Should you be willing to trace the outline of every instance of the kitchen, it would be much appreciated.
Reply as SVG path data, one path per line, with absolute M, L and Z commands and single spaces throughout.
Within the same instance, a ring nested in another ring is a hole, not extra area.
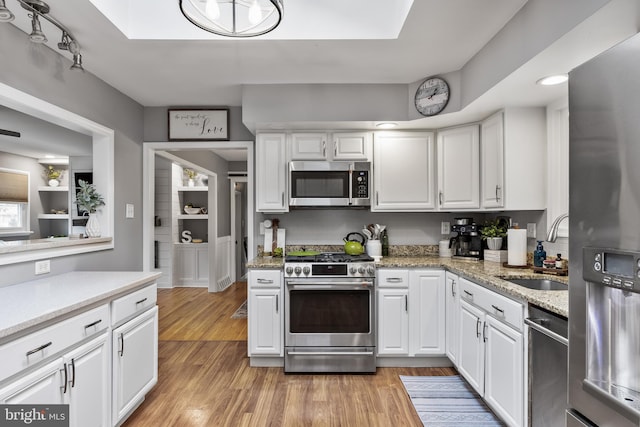
M 48 70 L 38 71 L 30 67 L 19 67 L 32 61 L 28 51 L 16 47 L 25 43 L 23 32 L 3 28 L 3 39 L 16 41 L 6 53 L 16 60 L 3 66 L 0 76 L 4 82 L 74 111 L 81 111 L 97 122 L 116 127 L 114 197 L 112 204 L 118 213 L 128 203 L 133 203 L 138 211 L 149 212 L 142 209 L 144 189 L 140 165 L 144 163 L 141 141 L 163 141 L 166 137 L 166 125 L 154 126 L 146 119 L 150 116 L 162 115 L 166 108 L 142 107 L 145 103 L 139 103 L 115 93 L 102 82 L 88 74 L 82 76 L 84 96 L 74 90 L 80 84 L 70 79 L 56 84 L 52 82 L 46 89 L 36 90 L 31 86 L 33 81 L 51 82 Z M 327 215 L 316 216 L 310 211 L 288 213 L 286 219 L 279 215 L 280 219 L 287 223 L 288 241 L 293 244 L 336 244 L 350 231 L 361 229 L 363 222 L 378 222 L 388 225 L 393 244 L 435 244 L 441 239 L 440 226 L 443 221 L 451 221 L 459 214 L 429 213 L 378 214 L 366 212 L 363 216 L 350 212 L 336 212 L 337 220 L 330 220 Z M 348 122 L 361 121 L 363 116 L 383 119 L 385 113 L 397 114 L 392 111 L 397 104 L 407 112 L 407 85 L 403 84 L 396 88 L 389 84 L 379 88 L 368 85 L 348 88 L 328 85 L 323 87 L 326 98 L 318 97 L 313 126 L 301 123 L 296 126 L 300 130 L 320 127 L 319 122 L 337 122 L 341 116 Z M 116 244 L 113 250 L 74 256 L 52 258 L 51 271 L 56 274 L 79 269 L 140 270 L 149 261 L 145 254 L 144 220 L 137 213 L 132 219 L 115 215 L 113 237 Z M 293 111 L 295 105 L 306 105 L 303 94 L 310 88 L 303 88 L 299 94 L 282 86 L 261 88 L 248 86 L 244 93 L 241 112 L 245 125 L 251 130 L 251 123 L 272 123 L 277 131 L 286 116 L 286 121 L 299 122 L 309 121 L 311 116 L 303 111 Z M 34 279 L 32 261 L 3 266 L 2 284 L 6 285 Z M 472 119 L 455 118 L 446 111 L 425 124 L 413 123 L 417 128 L 436 129 L 483 119 L 489 115 L 477 115 Z M 539 236 L 551 221 L 544 212 L 533 213 L 521 212 L 510 215 L 520 224 L 536 223 Z M 631 21 L 634 13 L 622 13 L 615 21 L 619 31 L 627 35 L 617 35 L 621 40 L 637 31 L 637 24 Z M 459 97 L 466 96 L 470 99 L 451 99 L 449 109 L 461 108 L 485 91 L 475 94 L 462 92 L 457 85 Z M 257 213 L 254 222 L 254 243 L 250 249 L 254 256 L 260 236 L 258 224 L 268 217 Z M 166 101 L 159 105 L 212 105 L 211 100 L 198 101 L 187 100 Z M 118 103 L 120 112 L 127 112 L 124 118 L 114 111 L 106 111 L 103 102 L 106 98 Z M 319 225 L 318 229 L 336 229 L 335 236 L 309 229 L 309 221 Z M 267 100 L 278 108 L 257 108 L 266 101 L 259 97 L 259 90 L 265 91 Z M 409 91 L 412 99 L 414 90 L 426 75 L 421 74 L 405 81 L 416 81 Z M 344 89 L 348 89 L 354 99 L 330 98 Z M 611 13 L 621 2 L 613 2 L 606 12 Z M 483 221 L 485 213 L 468 215 Z M 74 18 L 70 15 L 64 17 L 64 22 L 73 22 Z M 52 52 L 46 52 L 44 57 L 57 58 Z M 134 94 L 135 90 L 121 89 L 125 94 Z M 452 85 L 457 77 L 446 75 Z M 214 103 L 235 105 L 221 99 Z M 553 246 L 546 246 L 548 253 L 555 253 Z M 401 98 L 395 95 L 397 91 L 405 91 Z M 531 8 L 540 2 L 529 2 Z M 85 64 L 89 70 L 89 62 L 86 55 Z M 475 63 L 482 69 L 479 57 Z M 105 32 L 113 32 L 111 28 L 104 28 Z M 380 97 L 389 101 L 381 104 Z M 335 129 L 326 124 L 325 129 Z M 144 122 L 144 130 L 138 125 Z M 417 118 L 419 113 L 411 112 Z

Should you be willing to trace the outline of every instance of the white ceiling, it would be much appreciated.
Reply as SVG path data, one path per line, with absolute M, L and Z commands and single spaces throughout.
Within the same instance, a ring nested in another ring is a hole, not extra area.
M 179 11 L 178 0 L 49 0 L 52 15 L 70 29 L 81 45 L 85 69 L 145 106 L 240 106 L 243 84 L 331 84 L 354 83 L 383 84 L 411 84 L 430 76 L 459 70 L 491 40 L 528 1 L 520 0 L 284 0 L 284 18 L 280 27 L 268 35 L 255 39 L 228 39 L 213 35 L 189 24 Z M 545 105 L 568 94 L 566 84 L 555 87 L 540 87 L 533 83 L 542 76 L 560 71 L 566 72 L 637 31 L 637 0 L 612 0 L 609 5 L 505 78 L 459 112 L 400 123 L 400 128 L 436 128 L 477 120 L 504 106 Z M 6 4 L 16 15 L 15 26 L 30 33 L 30 22 L 16 0 L 6 0 Z M 355 128 L 371 128 L 374 123 L 313 122 L 313 127 Z M 61 34 L 46 23 L 42 25 L 53 49 Z M 312 125 L 298 122 L 283 124 L 292 128 Z

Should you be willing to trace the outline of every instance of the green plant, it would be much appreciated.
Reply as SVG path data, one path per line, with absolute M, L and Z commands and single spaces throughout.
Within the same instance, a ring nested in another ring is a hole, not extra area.
M 506 237 L 507 233 L 507 229 L 506 225 L 502 224 L 497 220 L 490 220 L 485 222 L 480 231 L 483 240 L 486 240 L 488 238 L 502 238 Z
M 197 175 L 197 172 L 191 169 L 186 168 L 184 169 L 184 173 L 188 178 L 189 179 L 195 179 Z
M 55 169 L 52 165 L 48 165 L 44 170 L 44 174 L 47 180 L 49 180 L 53 179 L 57 180 L 61 178 L 64 171 L 60 169 Z
M 88 213 L 95 213 L 98 207 L 105 205 L 104 199 L 97 191 L 94 184 L 91 184 L 83 180 L 78 180 L 79 189 L 76 194 L 76 202 L 75 202 L 82 211 Z

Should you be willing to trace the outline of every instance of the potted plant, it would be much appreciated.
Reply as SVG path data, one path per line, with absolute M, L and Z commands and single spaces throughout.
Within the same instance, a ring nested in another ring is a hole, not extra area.
M 60 169 L 55 169 L 52 165 L 48 165 L 44 170 L 44 174 L 49 186 L 56 187 L 58 186 L 62 177 L 64 171 Z
M 501 223 L 496 219 L 485 222 L 480 231 L 483 240 L 486 240 L 488 248 L 492 250 L 499 250 L 502 246 L 503 239 L 507 234 L 507 229 L 505 224 Z
M 188 180 L 187 184 L 189 187 L 193 187 L 195 185 L 195 181 L 194 181 L 198 174 L 197 172 L 192 169 L 185 168 L 183 173 L 187 176 Z
M 89 218 L 85 227 L 86 232 L 88 237 L 100 237 L 100 225 L 97 217 L 95 214 L 98 208 L 105 205 L 104 199 L 97 191 L 94 184 L 91 184 L 83 180 L 78 180 L 79 189 L 76 194 L 76 202 L 75 202 L 82 212 L 88 214 Z

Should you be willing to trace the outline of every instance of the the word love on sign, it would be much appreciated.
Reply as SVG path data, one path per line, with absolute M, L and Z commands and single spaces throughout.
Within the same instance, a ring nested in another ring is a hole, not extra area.
M 202 140 L 229 140 L 229 109 L 224 109 L 168 109 L 169 141 Z

